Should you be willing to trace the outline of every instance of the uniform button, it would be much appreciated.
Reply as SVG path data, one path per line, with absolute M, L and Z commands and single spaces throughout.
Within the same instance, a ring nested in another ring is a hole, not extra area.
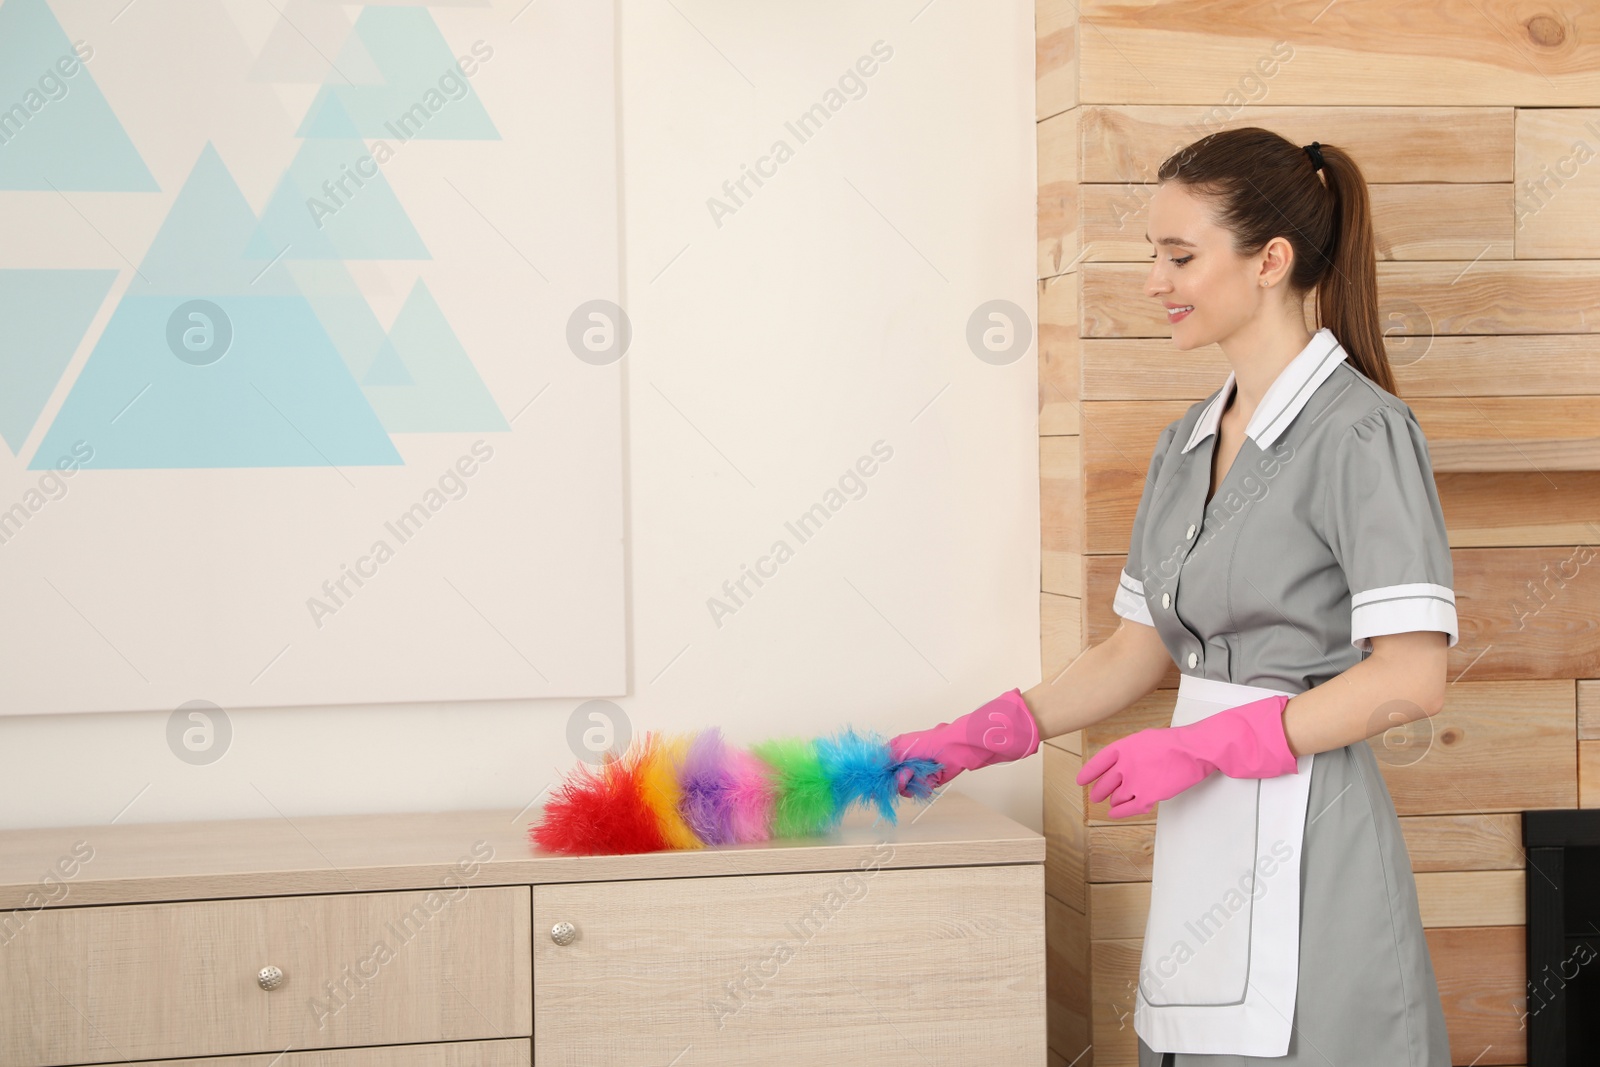
M 1196 531 L 1196 527 L 1194 524 L 1190 524 L 1186 532 L 1186 539 L 1194 538 L 1193 537 Z
M 1165 609 L 1170 607 L 1170 595 L 1166 593 L 1163 593 L 1162 598 L 1162 607 Z
M 1195 653 L 1191 652 L 1188 657 L 1188 666 L 1193 669 L 1197 663 L 1197 656 Z

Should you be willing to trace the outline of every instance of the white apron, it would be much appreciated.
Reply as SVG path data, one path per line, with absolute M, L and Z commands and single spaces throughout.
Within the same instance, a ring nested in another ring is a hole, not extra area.
M 1287 1055 L 1298 979 L 1301 854 L 1314 753 L 1298 757 L 1298 773 L 1267 779 L 1233 779 L 1218 771 L 1174 797 L 1159 802 L 1154 845 L 1150 908 L 1144 937 L 1134 1015 L 1134 1030 L 1153 1051 L 1274 1057 Z M 1267 696 L 1294 694 L 1183 675 L 1170 725 L 1182 726 Z

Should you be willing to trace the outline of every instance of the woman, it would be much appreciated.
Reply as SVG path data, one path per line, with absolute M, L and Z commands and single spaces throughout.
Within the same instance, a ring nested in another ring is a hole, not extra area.
M 892 739 L 897 755 L 931 755 L 955 773 L 1032 754 L 1040 740 L 1106 719 L 1153 690 L 1174 661 L 1182 676 L 1171 727 L 1139 731 L 1094 753 L 1077 778 L 1114 818 L 1157 810 L 1151 893 L 1134 1013 L 1140 1067 L 1348 1067 L 1449 1067 L 1444 1016 L 1397 816 L 1368 738 L 1438 712 L 1444 701 L 1448 649 L 1458 641 L 1451 558 L 1424 437 L 1410 409 L 1396 397 L 1377 311 L 1374 243 L 1366 184 L 1353 158 L 1334 146 L 1298 146 L 1262 128 L 1240 128 L 1206 137 L 1164 161 L 1146 216 L 1155 253 L 1145 292 L 1165 306 L 1178 350 L 1218 344 L 1232 367 L 1224 386 L 1163 429 L 1152 455 L 1113 609 L 1124 619 L 1114 636 L 1084 652 L 1059 678 L 1023 693 L 1014 689 L 954 722 Z M 1303 298 L 1314 290 L 1321 329 L 1305 327 Z

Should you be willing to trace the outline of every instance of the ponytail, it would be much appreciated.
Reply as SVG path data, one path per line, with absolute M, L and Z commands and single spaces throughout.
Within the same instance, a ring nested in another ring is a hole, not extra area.
M 1321 171 L 1334 204 L 1331 264 L 1317 284 L 1317 314 L 1319 325 L 1328 325 L 1361 372 L 1388 392 L 1397 392 L 1384 341 L 1377 299 L 1375 243 L 1367 185 L 1355 160 L 1340 147 L 1321 145 L 1324 165 Z

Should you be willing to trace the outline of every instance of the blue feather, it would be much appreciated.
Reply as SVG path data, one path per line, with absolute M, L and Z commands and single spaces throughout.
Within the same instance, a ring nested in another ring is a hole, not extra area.
M 902 769 L 910 769 L 912 773 L 908 786 L 909 794 L 920 801 L 928 798 L 932 791 L 927 779 L 941 767 L 938 761 L 923 758 L 895 761 L 886 740 L 870 731 L 863 735 L 848 726 L 832 735 L 818 738 L 815 743 L 819 761 L 834 793 L 836 821 L 853 802 L 876 808 L 880 815 L 891 823 L 897 822 L 894 801 L 900 795 L 898 775 Z

